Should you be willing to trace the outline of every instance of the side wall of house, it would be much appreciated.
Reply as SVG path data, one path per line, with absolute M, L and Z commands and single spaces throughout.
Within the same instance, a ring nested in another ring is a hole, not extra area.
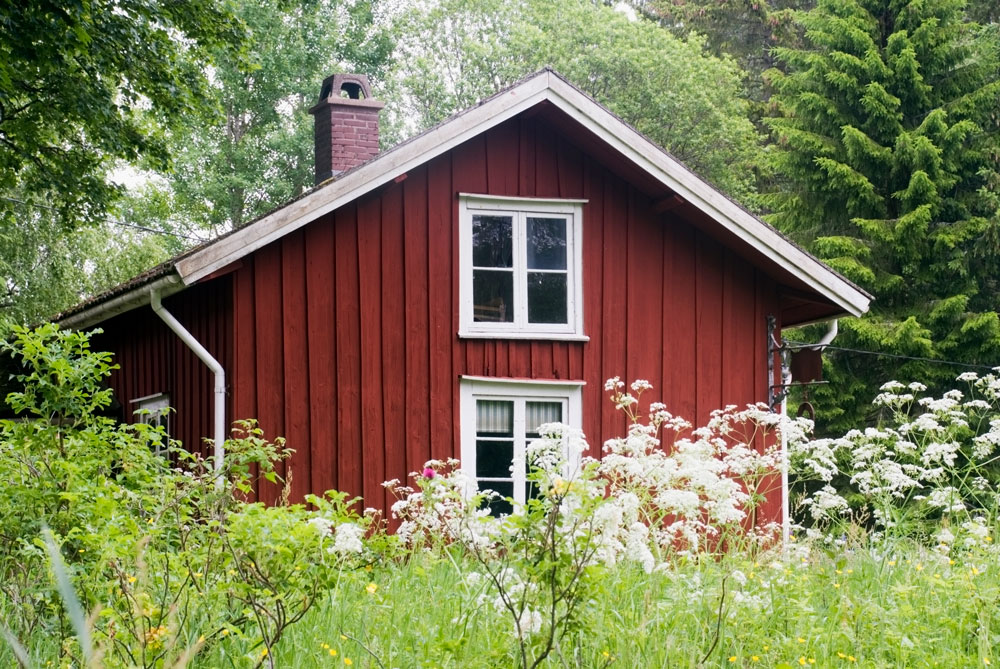
M 333 213 L 252 254 L 233 275 L 235 336 L 233 404 L 236 417 L 257 417 L 268 435 L 284 435 L 296 452 L 291 461 L 293 498 L 334 488 L 364 497 L 367 506 L 386 507 L 392 502 L 380 485 L 385 479 L 403 479 L 427 459 L 457 456 L 460 375 L 584 380 L 584 428 L 596 453 L 605 439 L 623 432 L 623 419 L 607 401 L 602 382 L 610 376 L 648 379 L 671 410 L 701 424 L 719 406 L 763 400 L 766 396 L 765 314 L 777 312 L 775 285 L 766 277 L 672 213 L 655 214 L 648 198 L 562 137 L 556 128 L 535 117 L 508 122 L 406 174 L 406 178 Z M 583 259 L 585 327 L 590 342 L 494 340 L 458 340 L 458 192 L 561 198 L 585 198 Z M 261 499 L 273 501 L 277 490 L 265 488 Z
M 91 341 L 93 349 L 111 351 L 119 368 L 110 377 L 110 385 L 122 407 L 122 419 L 134 423 L 132 400 L 158 393 L 168 393 L 174 412 L 170 418 L 172 437 L 180 440 L 191 451 L 209 455 L 202 438 L 212 434 L 214 378 L 211 372 L 162 321 L 150 307 L 146 306 L 123 314 L 100 324 L 104 332 Z M 228 374 L 227 385 L 232 393 L 232 284 L 230 276 L 223 276 L 166 299 L 162 303 L 223 365 Z M 232 397 L 230 393 L 226 416 L 232 417 Z

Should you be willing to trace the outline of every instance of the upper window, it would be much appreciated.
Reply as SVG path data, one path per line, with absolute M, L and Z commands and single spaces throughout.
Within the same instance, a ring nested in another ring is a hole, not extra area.
M 582 280 L 582 200 L 549 200 L 462 194 L 460 202 L 460 336 L 553 339 L 583 339 Z
M 546 423 L 560 422 L 579 428 L 581 423 L 581 384 L 571 382 L 502 380 L 478 377 L 466 377 L 462 379 L 461 430 L 461 464 L 475 490 L 492 490 L 520 504 L 533 495 L 525 469 L 514 469 L 513 462 L 525 462 L 525 449 L 532 440 L 539 438 L 538 427 Z M 491 513 L 498 515 L 512 512 L 514 508 L 508 499 L 496 499 L 490 504 Z

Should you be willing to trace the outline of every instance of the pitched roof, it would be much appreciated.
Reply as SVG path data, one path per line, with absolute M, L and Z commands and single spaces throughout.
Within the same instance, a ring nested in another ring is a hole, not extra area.
M 537 105 L 550 105 L 561 111 L 646 175 L 710 218 L 725 235 L 740 239 L 754 253 L 850 315 L 860 315 L 868 309 L 871 296 L 701 179 L 682 163 L 548 67 L 460 113 L 320 185 L 241 228 L 188 251 L 130 281 L 54 317 L 64 326 L 84 327 L 147 302 L 150 285 L 156 280 L 169 294 L 189 286 L 316 219 L 388 183 L 420 165 L 495 126 Z

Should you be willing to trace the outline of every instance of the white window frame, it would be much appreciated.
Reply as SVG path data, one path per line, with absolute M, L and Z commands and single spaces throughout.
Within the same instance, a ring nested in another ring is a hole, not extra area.
M 589 341 L 583 330 L 583 280 L 582 276 L 583 238 L 582 224 L 584 199 L 551 199 L 495 196 L 478 194 L 459 193 L 460 320 L 458 336 L 462 338 L 490 338 Z M 510 215 L 514 222 L 513 230 L 514 322 L 475 322 L 474 317 L 472 242 L 472 219 L 475 214 Z M 567 218 L 567 320 L 566 324 L 529 323 L 527 310 L 526 219 L 532 215 L 556 215 Z
M 133 414 L 138 422 L 149 425 L 158 425 L 162 426 L 167 436 L 171 436 L 171 406 L 169 393 L 161 392 L 130 400 L 130 404 L 133 408 Z M 156 447 L 156 455 L 165 455 L 165 444 Z
M 514 446 L 513 459 L 523 458 L 527 442 L 525 434 L 525 402 L 562 400 L 564 409 L 562 422 L 577 429 L 582 429 L 582 395 L 583 381 L 541 380 L 512 379 L 474 376 L 461 376 L 460 381 L 460 462 L 467 481 L 466 495 L 472 496 L 480 490 L 476 474 L 476 446 L 477 400 L 503 400 L 514 401 Z M 527 486 L 524 471 L 512 471 L 515 507 L 525 504 Z M 580 469 L 580 456 L 574 452 L 567 462 L 564 476 L 571 479 Z M 484 482 L 483 489 L 489 489 L 488 482 Z

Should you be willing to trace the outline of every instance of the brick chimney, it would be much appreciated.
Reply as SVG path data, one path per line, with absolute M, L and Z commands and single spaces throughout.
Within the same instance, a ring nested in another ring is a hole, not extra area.
M 322 85 L 319 102 L 309 110 L 315 120 L 315 183 L 319 184 L 374 157 L 379 151 L 379 113 L 385 104 L 372 99 L 370 84 L 366 76 L 357 74 L 336 74 L 326 78 Z

